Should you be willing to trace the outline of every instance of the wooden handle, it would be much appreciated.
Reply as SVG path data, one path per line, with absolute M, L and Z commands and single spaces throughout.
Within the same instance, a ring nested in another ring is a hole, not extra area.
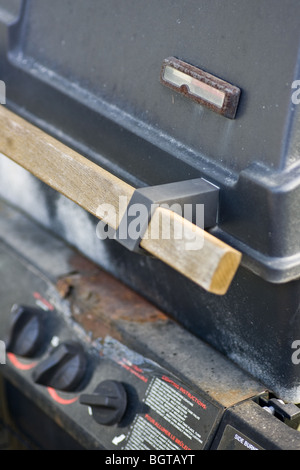
M 10 111 L 5 106 L 0 106 L 0 152 L 27 170 L 42 181 L 76 203 L 99 219 L 99 206 L 104 203 L 109 203 L 115 211 L 107 212 L 102 220 L 115 230 L 126 209 L 121 213 L 119 201 L 121 197 L 126 197 L 129 201 L 135 189 L 126 183 Z M 155 212 L 140 246 L 211 293 L 222 295 L 226 293 L 240 263 L 241 256 L 239 252 L 190 222 L 169 210 L 159 207 Z M 170 226 L 170 237 L 150 237 L 154 233 L 161 233 L 160 223 L 165 221 Z M 177 237 L 173 234 L 179 229 L 184 233 L 185 237 Z

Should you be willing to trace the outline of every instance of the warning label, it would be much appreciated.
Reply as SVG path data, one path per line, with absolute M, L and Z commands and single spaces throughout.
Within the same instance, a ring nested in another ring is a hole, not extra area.
M 155 420 L 146 414 L 145 417 L 138 417 L 132 429 L 131 434 L 125 449 L 126 450 L 182 450 L 181 446 L 175 442 L 176 440 L 175 436 L 163 426 Z
M 184 396 L 179 392 L 175 391 L 166 383 L 161 380 L 155 379 L 150 389 L 150 391 L 145 401 L 149 406 L 150 404 L 152 410 L 156 412 L 165 419 L 190 440 L 195 439 L 201 444 L 203 444 L 201 437 L 195 429 L 199 427 L 200 416 L 193 411 L 194 403 Z M 192 425 L 187 424 L 189 421 Z
M 137 417 L 132 427 L 125 449 L 128 450 L 140 449 L 149 450 L 183 450 L 202 449 L 215 422 L 218 412 L 218 408 L 187 390 L 183 385 L 164 375 L 160 377 L 153 377 L 146 391 L 144 399 L 144 403 L 148 406 L 149 412 L 142 416 Z
M 118 376 L 120 380 L 127 384 L 127 392 L 132 394 L 130 398 L 130 406 L 127 413 L 129 427 L 123 428 L 124 439 L 116 441 L 113 435 L 112 444 L 122 450 L 198 450 L 206 448 L 212 438 L 223 411 L 203 394 L 195 392 L 185 383 L 154 362 L 147 359 L 111 338 L 107 338 L 105 344 L 105 356 L 113 360 L 119 369 Z M 102 372 L 104 365 L 102 360 Z

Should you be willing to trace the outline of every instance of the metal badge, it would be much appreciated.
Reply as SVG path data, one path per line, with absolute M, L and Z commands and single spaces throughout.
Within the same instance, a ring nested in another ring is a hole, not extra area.
M 189 98 L 230 119 L 234 119 L 237 109 L 241 91 L 239 88 L 196 67 L 173 57 L 170 57 L 164 60 L 161 71 L 161 82 L 175 91 L 184 95 Z

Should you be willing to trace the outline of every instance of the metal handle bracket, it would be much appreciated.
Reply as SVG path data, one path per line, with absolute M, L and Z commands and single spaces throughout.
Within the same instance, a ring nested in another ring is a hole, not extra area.
M 212 184 L 201 178 L 142 188 L 135 190 L 131 199 L 116 231 L 115 239 L 132 252 L 144 253 L 140 246 L 140 244 L 145 235 L 152 217 L 158 207 L 163 207 L 168 209 L 201 228 L 206 229 L 214 226 L 217 222 L 219 198 L 219 188 Z M 134 225 L 134 230 L 130 228 Z

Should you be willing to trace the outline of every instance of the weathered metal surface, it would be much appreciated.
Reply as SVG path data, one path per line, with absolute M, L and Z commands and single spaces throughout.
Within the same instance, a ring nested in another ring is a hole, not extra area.
M 121 322 L 137 323 L 162 322 L 167 322 L 168 318 L 161 311 L 116 279 L 99 268 L 94 264 L 80 255 L 76 254 L 70 260 L 70 264 L 74 270 L 72 274 L 60 278 L 57 282 L 57 289 L 61 297 L 68 300 L 71 312 L 75 320 L 83 326 L 85 330 L 91 334 L 92 338 L 104 337 L 107 333 L 116 337 L 121 337 Z
M 148 354 L 162 366 L 170 370 L 185 381 L 203 390 L 212 398 L 226 407 L 250 398 L 264 392 L 265 387 L 254 380 L 212 348 L 181 328 L 165 314 L 115 278 L 103 271 L 92 262 L 76 253 L 70 260 L 72 274 L 60 278 L 56 285 L 61 298 L 67 301 L 73 318 L 94 339 L 103 339 L 108 335 L 120 341 L 129 341 L 131 346 L 136 347 L 144 354 Z

